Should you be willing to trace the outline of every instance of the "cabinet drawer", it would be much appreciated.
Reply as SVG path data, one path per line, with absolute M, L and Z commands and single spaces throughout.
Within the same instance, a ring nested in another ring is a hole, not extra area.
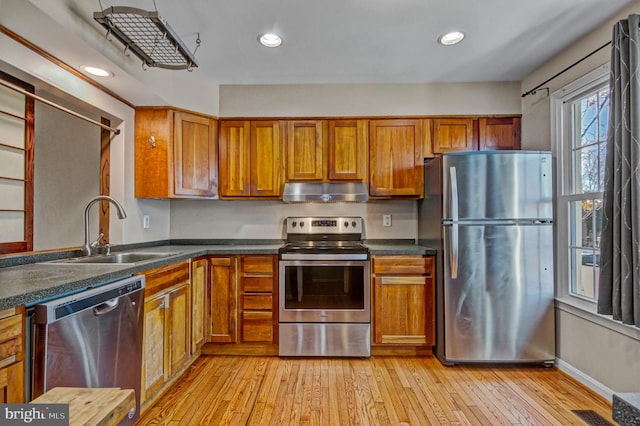
M 266 292 L 271 293 L 273 290 L 273 281 L 272 277 L 243 277 L 243 292 Z
M 384 257 L 374 257 L 373 262 L 373 270 L 374 274 L 398 274 L 429 275 L 432 273 L 433 263 L 433 257 L 411 256 L 386 256 Z
M 145 272 L 146 280 L 145 293 L 145 297 L 155 294 L 177 284 L 180 284 L 189 281 L 190 273 L 189 264 L 187 261 L 182 263 L 174 264 L 151 270 Z
M 273 256 L 251 256 L 249 257 L 245 257 L 243 263 L 243 272 L 246 274 L 266 274 L 273 275 Z
M 273 338 L 273 316 L 271 312 L 252 312 L 244 311 L 242 317 L 242 340 L 246 342 L 271 342 Z
M 273 300 L 271 294 L 245 294 L 243 297 L 243 310 L 263 310 L 272 311 L 273 307 Z

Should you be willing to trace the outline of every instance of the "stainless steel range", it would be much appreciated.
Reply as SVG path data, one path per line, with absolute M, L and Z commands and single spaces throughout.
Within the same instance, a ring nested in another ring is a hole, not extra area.
M 370 297 L 370 270 L 369 251 L 362 241 L 363 219 L 358 217 L 290 217 L 285 220 L 286 243 L 280 250 L 279 275 L 279 356 L 329 356 L 370 357 L 370 326 L 371 320 Z

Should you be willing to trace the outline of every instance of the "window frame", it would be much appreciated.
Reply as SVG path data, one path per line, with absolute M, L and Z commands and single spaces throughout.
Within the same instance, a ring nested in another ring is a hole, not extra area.
M 576 194 L 573 189 L 575 174 L 573 163 L 575 157 L 572 142 L 572 134 L 574 127 L 573 117 L 571 113 L 571 101 L 584 96 L 595 91 L 604 84 L 609 83 L 609 64 L 605 64 L 568 84 L 551 95 L 551 143 L 553 154 L 556 159 L 556 218 L 555 222 L 556 234 L 555 248 L 556 252 L 556 297 L 561 301 L 593 313 L 597 312 L 597 301 L 571 292 L 572 278 L 572 260 L 569 256 L 572 236 L 570 204 L 575 201 L 579 201 L 603 195 L 600 193 L 584 193 Z

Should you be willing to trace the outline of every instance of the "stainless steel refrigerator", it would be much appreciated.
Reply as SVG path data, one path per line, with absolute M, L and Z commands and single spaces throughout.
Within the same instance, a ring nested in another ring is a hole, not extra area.
M 530 151 L 489 151 L 445 154 L 425 163 L 425 198 L 419 202 L 419 243 L 437 249 L 436 286 L 436 355 L 443 364 L 470 363 L 552 363 L 555 358 L 553 244 L 553 197 L 552 160 L 550 152 Z

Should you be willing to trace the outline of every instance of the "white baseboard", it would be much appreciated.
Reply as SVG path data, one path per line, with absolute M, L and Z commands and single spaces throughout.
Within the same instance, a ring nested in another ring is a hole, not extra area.
M 556 364 L 559 369 L 581 383 L 582 384 L 611 402 L 613 397 L 614 391 L 576 368 L 560 359 L 556 359 Z

